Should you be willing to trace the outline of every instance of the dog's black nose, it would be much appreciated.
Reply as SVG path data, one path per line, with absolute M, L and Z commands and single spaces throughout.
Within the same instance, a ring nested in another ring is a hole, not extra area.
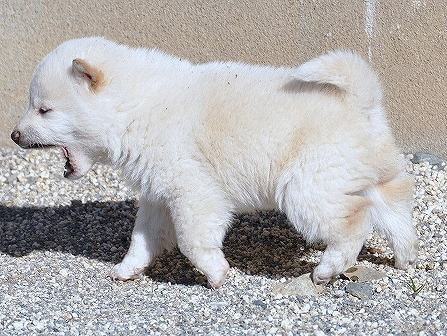
M 19 144 L 20 134 L 20 132 L 16 130 L 12 132 L 11 135 L 11 139 L 17 144 Z

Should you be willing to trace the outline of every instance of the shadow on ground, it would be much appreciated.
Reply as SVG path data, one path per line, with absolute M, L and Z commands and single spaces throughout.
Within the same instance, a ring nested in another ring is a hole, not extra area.
M 21 257 L 35 250 L 58 251 L 116 264 L 121 260 L 128 248 L 137 208 L 134 201 L 118 202 L 91 202 L 83 204 L 79 201 L 73 201 L 71 206 L 45 208 L 31 207 L 7 207 L 0 204 L 0 251 L 15 257 Z M 316 251 L 305 245 L 305 241 L 289 226 L 285 217 L 278 213 L 267 212 L 254 215 L 240 215 L 235 217 L 232 229 L 228 232 L 224 244 L 224 252 L 231 266 L 237 268 L 247 274 L 267 276 L 271 278 L 286 277 L 294 277 L 311 271 L 316 265 L 306 260 L 308 255 Z M 188 260 L 176 249 L 159 257 L 147 271 L 147 275 L 157 281 L 191 285 L 205 282 L 203 276 L 193 269 Z

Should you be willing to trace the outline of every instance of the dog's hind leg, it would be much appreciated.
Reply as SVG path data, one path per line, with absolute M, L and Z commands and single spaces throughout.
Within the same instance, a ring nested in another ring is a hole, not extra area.
M 320 284 L 327 283 L 332 277 L 341 273 L 354 264 L 361 249 L 371 229 L 368 219 L 368 212 L 369 203 L 367 199 L 361 196 L 339 195 L 337 202 L 333 208 L 338 208 L 335 212 L 328 211 L 327 203 L 321 199 L 315 194 L 316 199 L 311 203 L 304 205 L 300 202 L 295 200 L 294 195 L 285 195 L 286 199 L 283 209 L 287 215 L 289 220 L 304 236 L 309 241 L 321 240 L 327 245 L 319 264 L 314 270 L 312 276 L 315 283 Z M 296 191 L 292 189 L 288 189 L 292 193 Z M 315 215 L 309 216 L 312 212 Z
M 130 247 L 122 262 L 114 266 L 110 273 L 111 278 L 122 280 L 127 280 L 137 278 L 152 261 L 158 255 L 165 249 L 170 250 L 175 244 L 175 233 L 168 209 L 162 204 L 158 202 L 151 202 L 142 197 L 139 203 L 139 208 L 134 228 L 132 234 Z
M 327 283 L 332 277 L 341 273 L 354 264 L 361 249 L 371 229 L 368 210 L 370 206 L 370 202 L 364 195 L 363 189 L 370 183 L 368 174 L 350 175 L 345 173 L 347 168 L 330 162 L 324 167 L 319 168 L 317 163 L 317 167 L 301 165 L 285 173 L 279 180 L 276 198 L 280 209 L 285 212 L 289 220 L 304 237 L 308 242 L 323 241 L 327 246 L 318 266 L 314 269 L 312 277 L 315 283 Z
M 369 202 L 363 197 L 356 196 L 346 197 L 346 209 L 343 216 L 339 217 L 334 217 L 329 223 L 331 233 L 323 234 L 323 240 L 327 245 L 319 264 L 314 270 L 312 277 L 315 283 L 320 284 L 327 283 L 332 277 L 341 273 L 356 263 L 357 257 L 371 229 L 368 218 L 368 214 Z

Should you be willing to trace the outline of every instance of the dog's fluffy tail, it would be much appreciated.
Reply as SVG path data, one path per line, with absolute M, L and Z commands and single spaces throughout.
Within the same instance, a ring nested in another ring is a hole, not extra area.
M 312 81 L 322 83 L 326 83 L 334 85 L 356 98 L 361 107 L 368 110 L 382 104 L 382 88 L 377 76 L 369 64 L 360 56 L 350 51 L 337 50 L 320 56 L 301 65 L 298 69 L 297 75 L 299 79 L 306 81 Z
M 384 114 L 384 110 L 382 106 L 383 91 L 379 80 L 376 74 L 369 64 L 361 57 L 353 52 L 349 51 L 337 50 L 320 56 L 309 61 L 298 67 L 296 74 L 297 79 L 309 82 L 315 82 L 323 84 L 331 84 L 346 92 L 349 98 L 351 98 L 362 111 L 371 123 L 373 125 L 382 125 L 387 129 L 387 123 Z M 377 129 L 378 134 L 385 129 Z
M 389 181 L 381 183 L 367 190 L 366 195 L 372 204 L 369 213 L 372 226 L 380 233 L 384 235 L 391 244 L 394 251 L 395 261 L 395 266 L 401 269 L 405 269 L 416 260 L 417 254 L 417 238 L 416 231 L 412 223 L 412 201 L 413 181 L 410 176 L 402 172 Z

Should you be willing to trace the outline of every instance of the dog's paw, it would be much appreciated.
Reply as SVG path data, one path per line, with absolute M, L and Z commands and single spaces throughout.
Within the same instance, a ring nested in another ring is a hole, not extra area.
M 321 285 L 323 286 L 327 284 L 332 278 L 335 275 L 332 269 L 333 268 L 330 268 L 320 264 L 313 270 L 312 275 L 312 280 L 315 285 Z
M 222 286 L 227 276 L 230 267 L 227 261 L 224 258 L 224 262 L 218 270 L 215 270 L 212 275 L 208 275 L 207 279 L 208 281 L 209 286 L 214 289 L 217 289 Z
M 412 244 L 410 248 L 409 248 L 404 251 L 395 251 L 395 265 L 394 263 L 395 268 L 399 269 L 404 270 L 408 269 L 409 266 L 413 264 L 417 261 L 417 256 L 418 246 L 417 241 Z
M 220 287 L 224 283 L 226 278 L 227 278 L 228 271 L 230 270 L 230 266 L 225 258 L 221 258 L 219 262 L 215 264 L 213 268 L 208 270 L 209 271 L 205 274 L 208 281 L 208 284 L 211 288 L 216 289 Z
M 411 256 L 404 258 L 400 257 L 396 257 L 395 260 L 395 265 L 394 263 L 395 268 L 402 270 L 406 270 L 412 265 L 416 262 L 417 258 L 416 255 L 411 255 Z
M 114 280 L 118 280 L 122 281 L 133 280 L 141 277 L 145 268 L 144 267 L 140 267 L 138 268 L 127 264 L 122 262 L 120 263 L 115 265 L 109 273 L 109 276 Z

